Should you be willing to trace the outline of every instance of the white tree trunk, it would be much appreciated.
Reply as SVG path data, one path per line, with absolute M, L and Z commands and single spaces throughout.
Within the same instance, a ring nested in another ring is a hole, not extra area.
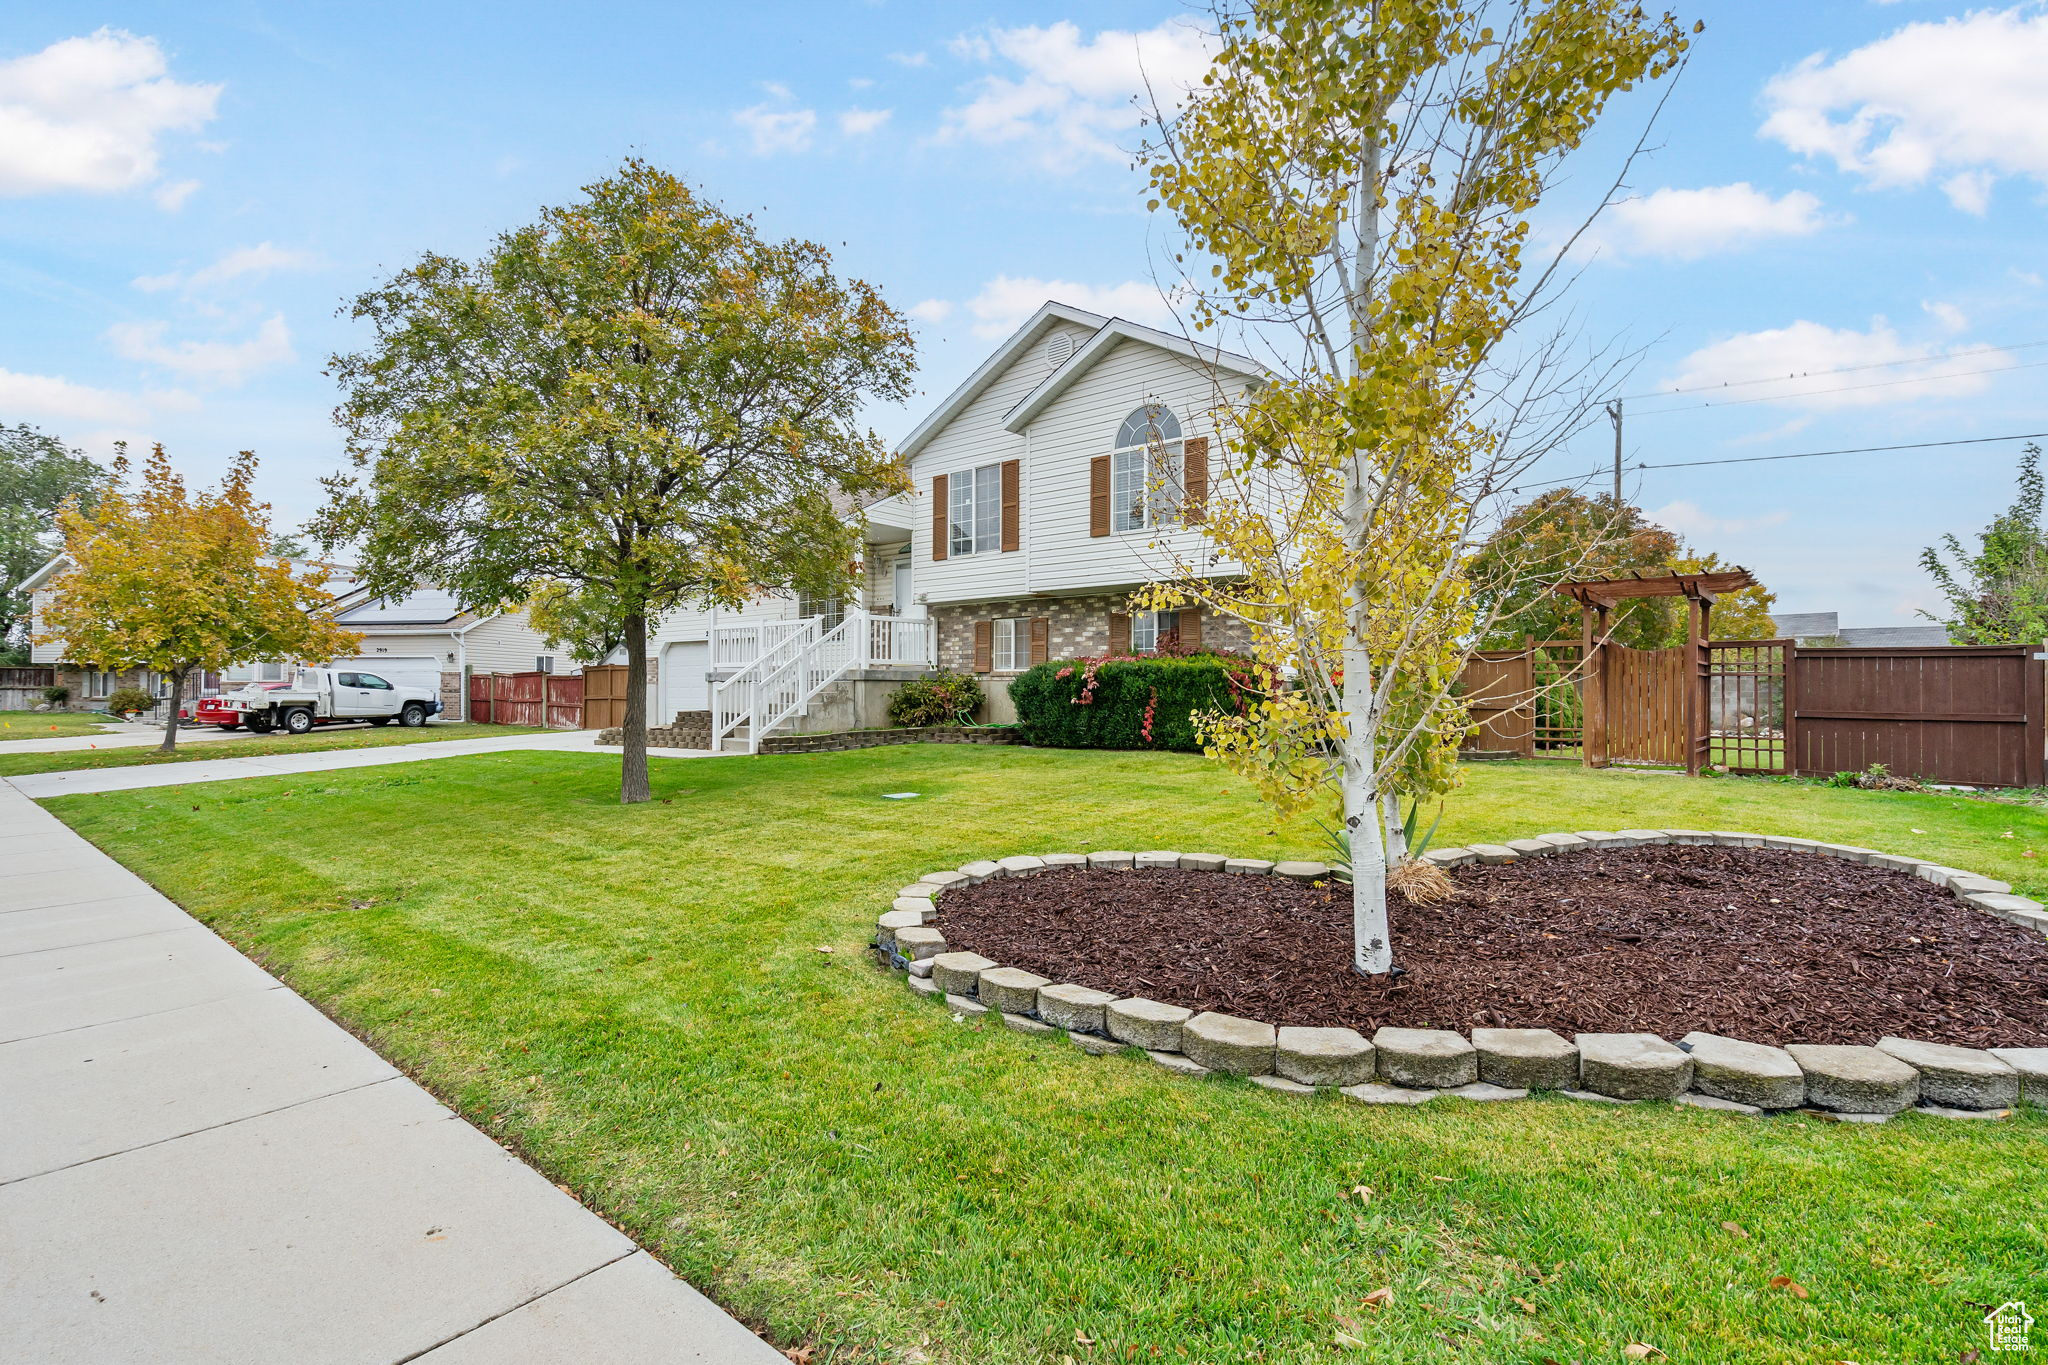
M 1343 816 L 1349 836 L 1353 885 L 1354 968 L 1365 976 L 1386 974 L 1393 965 L 1388 929 L 1386 881 L 1388 866 L 1380 803 L 1374 782 L 1378 712 L 1373 702 L 1374 680 L 1368 649 L 1368 603 L 1362 582 L 1354 581 L 1347 600 L 1347 631 L 1344 648 L 1342 702 L 1346 715 L 1347 739 L 1343 750 L 1342 779 Z M 1356 551 L 1364 542 L 1366 494 L 1363 459 L 1355 455 L 1349 463 L 1343 514 L 1346 545 Z

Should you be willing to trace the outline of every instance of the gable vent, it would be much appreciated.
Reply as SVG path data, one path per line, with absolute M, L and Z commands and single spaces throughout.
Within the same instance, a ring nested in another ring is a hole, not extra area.
M 1049 368 L 1056 368 L 1065 362 L 1072 354 L 1075 348 L 1074 337 L 1068 333 L 1060 333 L 1047 342 L 1045 349 L 1045 355 Z

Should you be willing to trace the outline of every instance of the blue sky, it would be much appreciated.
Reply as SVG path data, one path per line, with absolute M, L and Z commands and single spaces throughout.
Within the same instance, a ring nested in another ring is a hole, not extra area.
M 306 516 L 339 455 L 323 358 L 361 339 L 336 308 L 424 250 L 469 254 L 635 152 L 663 164 L 780 235 L 812 237 L 920 320 L 923 397 L 873 420 L 898 437 L 1044 296 L 1156 321 L 1152 261 L 1169 231 L 1144 213 L 1130 102 L 1142 68 L 1168 79 L 1201 61 L 1180 3 L 972 4 L 542 5 L 486 4 L 8 6 L 0 29 L 0 422 L 30 421 L 103 454 L 114 439 L 163 440 L 190 475 L 209 479 L 243 446 L 263 456 L 263 491 L 287 522 Z M 1709 25 L 1652 141 L 1571 295 L 1584 334 L 1642 350 L 1628 394 L 1859 366 L 1848 373 L 1628 403 L 1631 461 L 1710 460 L 2048 430 L 2048 234 L 2048 7 L 1847 0 L 1798 4 L 1724 2 L 1697 8 Z M 1839 610 L 1845 625 L 1899 624 L 1933 598 L 1914 557 L 1943 531 L 1973 532 L 2009 501 L 2018 442 L 1632 474 L 1632 495 L 1697 544 L 1756 570 L 1789 610 Z M 1628 99 L 1576 173 L 1575 192 L 1595 185 L 1647 109 Z M 1547 471 L 1560 476 L 1607 460 L 1611 438 L 1603 423 Z

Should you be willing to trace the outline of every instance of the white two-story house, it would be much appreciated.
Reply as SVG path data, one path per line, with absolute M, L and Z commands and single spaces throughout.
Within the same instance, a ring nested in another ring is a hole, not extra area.
M 1263 374 L 1256 361 L 1190 343 L 1180 336 L 1048 301 L 918 425 L 901 445 L 913 488 L 866 508 L 867 549 L 859 604 L 811 604 L 775 597 L 735 613 L 676 613 L 657 628 L 655 717 L 706 707 L 729 733 L 878 723 L 875 704 L 821 705 L 835 687 L 839 697 L 934 667 L 979 675 L 988 694 L 987 721 L 1013 720 L 1006 682 L 1035 663 L 1062 657 L 1150 651 L 1164 638 L 1233 649 L 1247 644 L 1241 624 L 1193 612 L 1133 611 L 1131 592 L 1169 575 L 1175 563 L 1208 560 L 1199 518 L 1218 449 L 1210 415 Z M 805 674 L 804 639 L 837 639 Z M 1205 572 L 1228 577 L 1235 567 L 1218 559 Z

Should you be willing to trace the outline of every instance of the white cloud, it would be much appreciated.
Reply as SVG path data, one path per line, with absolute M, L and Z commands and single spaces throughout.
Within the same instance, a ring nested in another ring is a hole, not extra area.
M 1978 373 L 2012 364 L 2012 353 L 1986 348 L 1969 348 L 1966 354 L 1945 353 L 1906 343 L 1881 316 L 1865 332 L 1800 320 L 1785 327 L 1735 335 L 1699 349 L 1687 356 L 1662 387 L 1692 390 L 1728 385 L 1724 392 L 1690 393 L 1683 402 L 1760 400 L 1812 409 L 1836 409 L 1906 404 L 1933 398 L 1952 398 L 1983 392 L 1991 383 L 1990 375 Z M 1771 376 L 1785 376 L 1761 383 L 1749 382 Z
M 182 287 L 188 290 L 199 290 L 244 277 L 262 278 L 279 271 L 311 268 L 318 260 L 311 252 L 278 247 L 266 241 L 253 246 L 238 247 L 227 252 L 214 262 L 188 275 L 175 271 L 157 275 L 137 277 L 132 283 L 133 287 L 144 292 L 157 292 Z
M 1947 331 L 1957 333 L 1967 330 L 1969 323 L 1967 315 L 1955 304 L 1939 301 L 1923 301 L 1921 307 Z
M 972 330 L 977 337 L 995 339 L 1007 336 L 1049 299 L 1111 316 L 1157 325 L 1171 325 L 1173 314 L 1154 283 L 1134 280 L 1106 286 L 1096 286 L 1067 281 L 1001 275 L 991 280 L 964 306 L 973 319 Z
M 953 52 L 971 61 L 1006 63 L 1010 73 L 985 76 L 975 83 L 970 102 L 945 110 L 939 140 L 1026 147 L 1049 169 L 1069 169 L 1086 160 L 1123 158 L 1115 140 L 1137 128 L 1148 86 L 1161 104 L 1171 105 L 1183 92 L 1200 81 L 1209 64 L 1214 39 L 1191 21 L 1169 20 L 1142 32 L 1104 30 L 1087 39 L 1072 22 L 992 30 L 954 40 Z
M 77 383 L 60 376 L 29 374 L 0 369 L 0 411 L 50 421 L 136 426 L 148 422 L 159 411 L 190 410 L 197 405 L 190 395 L 174 390 L 129 393 Z
M 945 321 L 952 313 L 954 306 L 950 301 L 931 297 L 909 307 L 906 311 L 910 317 L 919 321 L 933 324 Z
M 1771 111 L 1761 130 L 1801 155 L 1827 159 L 1875 187 L 1915 187 L 1941 175 L 1943 191 L 1964 212 L 1982 213 L 1996 178 L 2010 174 L 2048 183 L 2048 84 L 2040 76 L 2048 66 L 2048 10 L 2031 3 L 2000 10 L 1981 10 L 1944 20 L 1917 22 L 1831 61 L 1816 53 L 1765 85 L 1764 98 Z
M 158 206 L 168 212 L 175 212 L 181 209 L 185 203 L 200 187 L 200 182 L 191 178 L 161 185 L 151 195 Z
M 1750 517 L 1721 517 L 1707 512 L 1690 500 L 1677 500 L 1648 513 L 1649 520 L 1666 527 L 1688 540 L 1700 537 L 1733 535 L 1780 525 L 1790 518 L 1786 510 L 1775 510 Z
M 173 343 L 166 342 L 166 322 L 121 322 L 108 329 L 107 337 L 117 354 L 129 359 L 146 363 L 197 381 L 224 386 L 238 385 L 257 372 L 296 360 L 289 332 L 282 314 L 272 314 L 249 339 L 240 342 L 183 340 Z
M 1624 201 L 1614 206 L 1599 223 L 1601 243 L 1620 253 L 1690 260 L 1765 239 L 1811 235 L 1827 224 L 1818 197 L 1798 189 L 1776 198 L 1744 181 L 1727 185 L 1692 189 L 1662 188 L 1647 196 Z
M 852 108 L 839 113 L 837 122 L 841 132 L 850 137 L 866 136 L 878 130 L 892 117 L 892 111 L 888 109 L 875 110 Z
M 817 120 L 816 111 L 809 109 L 777 109 L 766 102 L 736 112 L 732 118 L 750 135 L 752 153 L 761 156 L 804 152 L 811 146 Z
M 873 78 L 865 77 L 853 77 L 848 79 L 847 84 L 850 89 L 857 91 L 862 91 L 872 88 L 876 83 Z
M 154 39 L 103 27 L 89 36 L 65 39 L 32 54 L 0 62 L 0 195 L 23 196 L 63 191 L 112 192 L 150 184 L 159 178 L 160 141 L 169 133 L 195 131 L 213 118 L 221 86 L 182 83 L 168 78 L 166 58 Z M 181 182 L 161 189 L 158 201 L 175 209 L 197 182 Z
M 916 52 L 894 52 L 887 54 L 887 60 L 908 68 L 923 68 L 929 65 L 929 55 L 921 50 Z

